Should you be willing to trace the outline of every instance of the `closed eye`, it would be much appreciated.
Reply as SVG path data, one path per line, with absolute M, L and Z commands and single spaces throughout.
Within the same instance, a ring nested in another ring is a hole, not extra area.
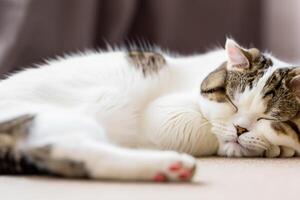
M 273 118 L 261 117 L 257 119 L 257 121 L 264 120 L 278 121 L 278 119 Z
M 226 95 L 226 98 L 231 105 L 235 108 L 235 112 L 238 112 L 238 108 L 232 101 L 228 95 Z

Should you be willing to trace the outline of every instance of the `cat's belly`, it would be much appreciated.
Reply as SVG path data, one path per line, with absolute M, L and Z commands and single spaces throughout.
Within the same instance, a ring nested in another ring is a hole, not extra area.
M 218 142 L 215 136 L 210 132 L 211 126 L 202 115 L 200 108 L 196 102 L 197 98 L 192 95 L 184 94 L 171 94 L 159 98 L 149 105 L 143 114 L 141 120 L 141 129 L 143 134 L 149 145 L 148 147 L 166 150 L 173 150 L 190 154 L 196 156 L 207 156 L 217 154 Z
M 105 95 L 93 104 L 89 104 L 85 111 L 85 113 L 96 117 L 98 122 L 105 128 L 108 137 L 111 142 L 126 147 L 171 150 L 188 153 L 195 156 L 204 156 L 213 155 L 217 153 L 218 143 L 216 137 L 210 132 L 211 126 L 203 117 L 199 106 L 197 102 L 197 96 L 182 93 L 176 94 L 167 94 L 157 98 L 154 101 L 146 102 L 142 105 L 137 103 L 137 99 L 133 99 L 131 95 L 125 95 L 116 90 L 113 94 L 111 89 L 110 93 L 104 92 Z

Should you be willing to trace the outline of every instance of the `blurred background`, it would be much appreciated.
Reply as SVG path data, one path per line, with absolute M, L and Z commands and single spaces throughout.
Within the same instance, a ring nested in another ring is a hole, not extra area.
M 271 52 L 275 55 L 284 60 L 295 63 L 300 62 L 300 0 L 228 0 L 224 1 L 216 0 L 47 0 L 0 0 L 0 75 L 40 62 L 44 59 L 70 52 L 74 52 L 91 48 L 105 48 L 106 44 L 117 45 L 140 40 L 159 45 L 163 48 L 183 54 L 201 53 L 217 46 L 223 46 L 226 36 L 231 36 L 243 45 L 248 46 L 254 46 Z

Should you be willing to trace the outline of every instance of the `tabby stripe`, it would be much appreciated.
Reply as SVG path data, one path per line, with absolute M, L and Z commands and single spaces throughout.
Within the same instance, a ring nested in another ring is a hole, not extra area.
M 289 120 L 285 122 L 284 123 L 290 127 L 298 136 L 299 139 L 300 136 L 300 131 L 297 125 L 297 124 L 290 120 Z
M 7 153 L 1 153 L 0 158 L 0 175 L 51 175 L 53 174 L 49 171 L 45 169 L 40 168 L 28 159 L 26 156 L 22 155 L 14 155 L 14 154 L 10 152 L 5 152 Z
M 35 116 L 30 114 L 25 114 L 6 121 L 0 122 L 0 134 L 12 134 L 16 128 L 24 127 L 24 126 L 28 125 L 34 120 Z
M 202 93 L 210 93 L 221 92 L 225 92 L 225 88 L 221 86 L 217 87 L 211 89 L 205 90 L 201 90 Z

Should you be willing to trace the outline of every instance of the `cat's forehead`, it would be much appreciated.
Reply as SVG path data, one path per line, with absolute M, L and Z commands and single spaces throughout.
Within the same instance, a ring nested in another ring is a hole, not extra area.
M 257 75 L 259 74 L 252 74 L 248 75 L 254 77 L 247 77 L 250 79 L 246 81 L 244 80 L 240 81 L 237 83 L 241 85 L 235 89 L 233 97 L 235 101 L 239 102 L 243 105 L 243 102 L 251 102 L 257 105 L 259 105 L 262 98 L 262 92 L 265 86 L 269 79 L 276 70 L 274 68 L 270 68 L 266 70 L 265 70 L 263 74 Z M 230 90 L 230 88 L 227 89 Z
M 268 79 L 276 69 L 275 67 L 272 67 L 272 64 L 269 58 L 268 58 L 262 54 L 258 54 L 260 55 L 256 55 L 256 57 L 251 60 L 249 68 L 246 69 L 242 71 L 232 70 L 227 70 L 226 90 L 229 96 L 233 96 L 240 95 L 240 93 L 251 93 L 255 92 L 256 93 L 262 90 L 262 86 L 265 84 Z
M 243 91 L 237 90 L 234 96 L 234 100 L 239 109 L 246 112 L 257 113 L 263 113 L 279 119 L 287 119 L 292 116 L 294 116 L 298 109 L 298 102 L 292 91 L 288 86 L 291 79 L 293 79 L 293 72 L 299 68 L 291 67 L 269 67 L 265 72 L 251 89 L 248 85 Z
M 253 73 L 248 75 L 253 77 L 248 78 L 252 80 L 252 83 L 247 82 L 245 83 L 246 85 L 243 90 L 237 90 L 237 92 L 240 92 L 246 94 L 244 95 L 248 95 L 252 93 L 257 94 L 262 94 L 266 89 L 266 88 L 274 86 L 275 84 L 279 84 L 285 79 L 287 74 L 290 69 L 288 68 L 282 68 L 274 66 L 268 68 L 264 70 L 259 73 Z M 241 81 L 241 85 L 242 83 L 244 81 Z
M 230 99 L 236 103 L 240 102 L 255 102 L 262 102 L 263 96 L 267 89 L 273 87 L 272 89 L 276 89 L 274 86 L 279 83 L 286 79 L 287 72 L 289 71 L 288 64 L 280 61 L 268 54 L 262 53 L 254 49 L 247 52 L 251 52 L 252 59 L 248 58 L 249 62 L 249 67 L 243 70 L 235 70 L 235 68 L 228 68 L 228 62 L 224 62 L 221 66 L 214 71 L 209 74 L 201 84 L 201 94 L 205 97 L 213 101 L 222 102 L 228 102 L 228 99 Z

